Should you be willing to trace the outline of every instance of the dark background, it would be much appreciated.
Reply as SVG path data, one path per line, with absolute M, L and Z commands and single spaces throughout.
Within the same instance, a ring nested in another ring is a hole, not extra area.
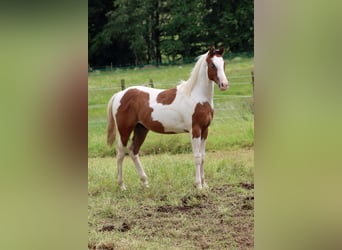
M 128 65 L 149 64 L 176 63 L 185 59 L 197 56 L 213 45 L 219 46 L 224 45 L 229 53 L 239 53 L 243 52 L 253 53 L 254 43 L 254 0 L 236 0 L 228 1 L 206 0 L 176 0 L 172 1 L 158 0 L 89 0 L 88 5 L 88 30 L 89 66 L 93 67 L 106 65 L 123 66 Z

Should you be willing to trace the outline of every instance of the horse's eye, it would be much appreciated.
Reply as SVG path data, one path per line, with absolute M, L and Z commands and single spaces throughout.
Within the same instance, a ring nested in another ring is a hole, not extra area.
M 210 67 L 211 65 L 211 68 L 216 68 L 216 67 L 214 63 L 211 63 Z

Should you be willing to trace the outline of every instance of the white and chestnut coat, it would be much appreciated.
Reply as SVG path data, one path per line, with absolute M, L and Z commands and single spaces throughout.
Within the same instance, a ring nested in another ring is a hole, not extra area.
M 204 166 L 205 144 L 208 133 L 208 128 L 213 118 L 213 100 L 214 84 L 215 81 L 221 90 L 226 90 L 229 85 L 224 71 L 225 67 L 225 63 L 222 57 L 224 49 L 216 50 L 212 47 L 208 53 L 200 56 L 187 81 L 182 81 L 177 87 L 167 90 L 150 88 L 141 86 L 131 87 L 119 92 L 112 97 L 108 104 L 107 144 L 112 145 L 115 139 L 116 129 L 119 135 L 117 150 L 118 181 L 122 190 L 126 189 L 122 177 L 122 165 L 125 154 L 125 149 L 129 140 L 131 133 L 134 132 L 133 138 L 129 148 L 130 155 L 134 162 L 144 187 L 148 187 L 147 177 L 143 169 L 138 155 L 140 147 L 144 141 L 149 130 L 163 134 L 169 134 L 190 132 L 193 151 L 196 169 L 196 176 L 195 183 L 198 188 L 207 187 L 204 178 Z

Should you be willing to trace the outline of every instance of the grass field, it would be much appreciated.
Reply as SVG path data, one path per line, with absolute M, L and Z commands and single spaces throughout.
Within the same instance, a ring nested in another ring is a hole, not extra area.
M 124 180 L 128 191 L 121 192 L 116 182 L 116 174 L 115 147 L 109 149 L 106 145 L 106 106 L 109 99 L 114 93 L 120 90 L 120 80 L 125 79 L 126 87 L 146 83 L 152 78 L 156 88 L 167 88 L 175 86 L 182 79 L 187 79 L 194 64 L 189 65 L 154 68 L 130 69 L 119 69 L 107 72 L 94 72 L 89 74 L 88 123 L 88 249 L 253 249 L 254 173 L 253 163 L 254 127 L 254 117 L 251 79 L 250 75 L 253 68 L 253 58 L 235 58 L 227 62 L 226 74 L 232 86 L 228 91 L 222 92 L 215 87 L 215 95 L 214 99 L 215 111 L 214 119 L 209 129 L 206 154 L 205 173 L 209 188 L 204 191 L 197 191 L 193 185 L 195 172 L 189 134 L 161 135 L 150 132 L 141 149 L 141 160 L 149 179 L 150 189 L 142 188 L 138 175 L 131 160 L 127 156 L 124 162 Z
M 224 151 L 207 153 L 207 162 L 206 175 L 210 188 L 206 191 L 198 191 L 193 187 L 194 175 L 193 158 L 191 154 L 168 155 L 168 154 L 152 155 L 141 157 L 150 183 L 150 189 L 143 189 L 131 159 L 125 159 L 124 178 L 128 191 L 121 192 L 115 182 L 116 178 L 116 170 L 113 158 L 89 158 L 88 216 L 89 234 L 88 248 L 94 249 L 136 249 L 253 249 L 253 203 L 254 199 L 253 186 L 253 150 L 238 150 L 236 151 Z

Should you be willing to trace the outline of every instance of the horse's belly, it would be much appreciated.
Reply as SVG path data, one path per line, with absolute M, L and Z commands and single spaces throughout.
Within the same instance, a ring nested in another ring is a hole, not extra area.
M 180 114 L 179 112 L 170 110 L 158 110 L 160 111 L 156 111 L 152 112 L 152 119 L 157 122 L 161 123 L 164 129 L 164 133 L 180 133 L 189 132 L 191 128 L 191 120 L 185 118 L 184 114 Z
M 164 132 L 167 133 L 180 133 L 189 132 L 190 128 L 186 124 L 182 123 L 178 123 L 180 124 L 175 124 L 172 126 L 168 125 L 164 125 Z

